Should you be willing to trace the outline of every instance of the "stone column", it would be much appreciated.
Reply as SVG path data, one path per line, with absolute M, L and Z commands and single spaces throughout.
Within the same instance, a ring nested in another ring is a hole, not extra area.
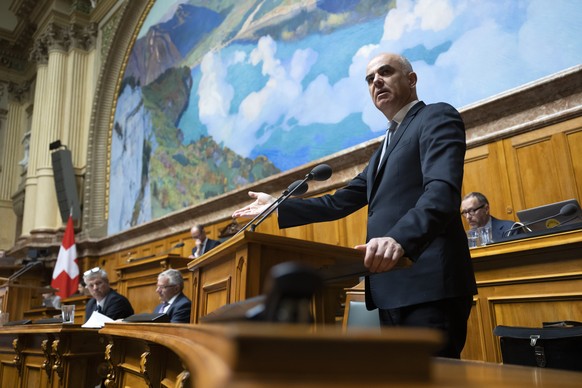
M 0 125 L 0 169 L 0 220 L 2 220 L 2 228 L 0 228 L 0 249 L 7 249 L 11 247 L 20 233 L 22 213 L 18 213 L 13 204 L 13 199 L 21 188 L 21 176 L 25 173 L 28 162 L 29 122 L 28 123 L 27 102 L 29 97 L 30 81 L 20 85 L 12 84 L 8 85 L 8 105 L 6 121 L 6 126 Z
M 30 135 L 30 150 L 25 184 L 24 203 L 22 226 L 22 236 L 29 236 L 32 230 L 36 228 L 36 216 L 38 184 L 38 174 L 37 169 L 44 159 L 40 153 L 43 152 L 48 156 L 48 144 L 42 144 L 42 134 L 45 128 L 43 113 L 45 105 L 47 89 L 49 89 L 48 80 L 48 57 L 47 38 L 44 36 L 35 41 L 35 44 L 31 53 L 31 60 L 35 61 L 37 66 L 35 92 L 34 95 L 34 109 L 32 117 Z M 50 191 L 54 194 L 54 188 Z
M 94 91 L 93 72 L 94 51 L 95 39 L 97 32 L 96 26 L 92 24 L 83 28 L 75 25 L 71 26 L 68 30 L 71 48 L 67 60 L 67 83 L 66 98 L 64 108 L 64 123 L 61 138 L 62 143 L 67 145 L 72 152 L 73 162 L 76 171 L 78 187 L 82 187 L 82 175 L 86 166 L 87 158 L 88 137 Z
M 7 130 L 7 126 L 10 122 L 8 120 L 9 110 L 7 105 L 8 85 L 5 83 L 0 83 L 0 218 L 7 221 L 0 230 L 0 250 L 6 250 L 11 247 L 11 243 L 14 239 L 15 219 L 14 214 L 11 210 L 10 192 L 11 188 L 11 169 L 14 157 L 13 152 L 17 149 L 12 138 L 17 136 Z

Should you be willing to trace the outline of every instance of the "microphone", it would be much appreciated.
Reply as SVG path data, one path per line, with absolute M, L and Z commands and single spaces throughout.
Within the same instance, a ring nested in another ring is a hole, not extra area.
M 324 181 L 330 178 L 332 174 L 332 170 L 330 166 L 326 164 L 322 164 L 313 168 L 311 172 L 307 174 L 306 178 L 309 180 Z
M 18 278 L 19 277 L 33 268 L 39 265 L 43 265 L 44 264 L 40 261 L 34 261 L 27 264 L 23 267 L 21 268 L 10 276 L 9 275 L 8 281 L 11 281 Z
M 324 181 L 330 178 L 332 174 L 332 170 L 330 166 L 326 164 L 322 164 L 313 168 L 304 178 L 304 179 L 293 182 L 282 194 L 279 198 L 255 217 L 236 233 L 235 236 L 249 228 L 253 233 L 257 226 L 261 223 L 274 211 L 279 207 L 279 205 L 292 195 L 300 195 L 305 193 L 308 189 L 308 185 L 306 182 L 311 180 L 320 181 Z
M 131 263 L 131 262 L 143 260 L 163 255 L 168 254 L 174 249 L 183 247 L 186 244 L 183 242 L 181 242 L 174 245 L 174 246 L 169 249 L 158 254 L 154 254 L 142 257 L 136 258 L 129 258 L 127 259 L 127 263 Z
M 531 231 L 528 226 L 560 216 L 565 217 L 575 215 L 578 209 L 574 204 L 570 203 L 563 206 L 562 207 L 559 212 L 553 215 L 536 220 L 526 223 L 515 223 L 511 228 L 504 232 L 504 236 L 507 237 L 514 231 L 520 229 Z

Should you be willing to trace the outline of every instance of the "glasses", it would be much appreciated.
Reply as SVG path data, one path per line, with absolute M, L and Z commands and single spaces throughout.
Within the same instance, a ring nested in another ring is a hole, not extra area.
M 469 209 L 461 211 L 461 215 L 466 217 L 468 215 L 472 216 L 475 215 L 476 212 L 481 209 L 486 205 L 484 204 L 483 204 L 478 207 L 473 209 Z
M 156 289 L 164 289 L 172 287 L 174 287 L 177 285 L 158 285 L 157 284 Z
M 100 271 L 100 267 L 95 267 L 91 269 L 84 272 L 84 276 L 88 276 L 92 274 L 93 273 L 99 272 Z

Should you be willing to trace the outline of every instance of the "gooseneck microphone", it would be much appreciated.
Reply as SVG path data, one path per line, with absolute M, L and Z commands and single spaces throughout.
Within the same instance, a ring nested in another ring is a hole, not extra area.
M 19 269 L 19 270 L 15 272 L 11 275 L 9 276 L 8 281 L 11 281 L 16 279 L 33 268 L 39 265 L 43 265 L 43 262 L 39 261 L 32 261 Z
M 284 191 L 280 197 L 255 217 L 236 233 L 235 236 L 250 228 L 252 232 L 274 211 L 288 198 L 293 195 L 297 196 L 305 193 L 308 189 L 307 181 L 313 180 L 318 181 L 324 181 L 330 178 L 332 174 L 332 170 L 330 166 L 326 164 L 322 164 L 315 167 L 302 179 L 294 182 Z
M 509 236 L 511 232 L 521 229 L 525 230 L 529 230 L 528 226 L 554 218 L 559 216 L 566 217 L 575 215 L 577 211 L 577 207 L 573 204 L 569 203 L 561 207 L 560 211 L 553 215 L 536 220 L 526 223 L 520 223 L 511 227 L 511 228 L 504 232 L 504 236 L 507 237 Z M 570 220 L 564 221 L 566 222 Z
M 158 256 L 163 256 L 161 255 L 169 254 L 172 250 L 183 247 L 186 244 L 183 242 L 181 242 L 174 245 L 174 246 L 169 249 L 158 254 L 152 254 L 147 256 L 136 258 L 129 258 L 127 259 L 127 263 L 131 263 L 131 262 L 143 260 L 151 258 Z

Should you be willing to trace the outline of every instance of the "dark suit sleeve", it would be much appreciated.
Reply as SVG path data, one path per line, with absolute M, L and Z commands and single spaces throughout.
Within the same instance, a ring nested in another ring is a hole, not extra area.
M 351 180 L 347 186 L 338 190 L 332 195 L 326 195 L 319 197 L 306 199 L 290 198 L 279 206 L 278 218 L 279 228 L 285 228 L 292 227 L 317 222 L 324 222 L 340 219 L 354 212 L 367 205 L 367 197 L 366 193 L 367 187 L 366 177 L 367 171 L 367 166 L 364 171 Z
M 121 295 L 117 293 L 112 295 L 112 299 L 107 302 L 106 311 L 104 311 L 104 314 L 114 320 L 121 319 L 125 318 L 134 314 L 134 311 L 128 299 Z
M 96 301 L 94 298 L 91 298 L 87 303 L 85 311 L 85 323 L 89 319 L 95 309 Z
M 170 316 L 172 323 L 190 323 L 191 307 L 191 301 L 185 297 L 177 307 L 176 305 Z

